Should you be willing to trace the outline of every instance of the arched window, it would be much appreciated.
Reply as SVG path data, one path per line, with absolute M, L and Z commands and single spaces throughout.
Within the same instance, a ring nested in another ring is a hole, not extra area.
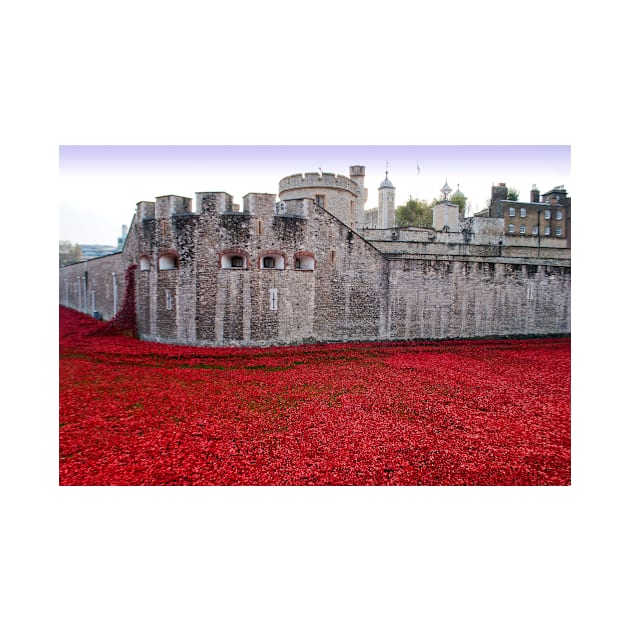
M 308 252 L 298 252 L 294 258 L 294 267 L 296 270 L 307 271 L 311 271 L 315 269 L 315 259 L 312 253 Z
M 170 270 L 178 268 L 178 261 L 176 255 L 169 253 L 161 255 L 158 261 L 158 270 Z
M 220 269 L 238 269 L 243 270 L 248 268 L 248 259 L 247 255 L 244 251 L 235 249 L 226 250 L 220 254 Z
M 143 271 L 149 271 L 150 269 L 150 258 L 147 256 L 142 256 L 140 259 L 140 270 Z
M 263 252 L 260 257 L 259 269 L 276 270 L 285 270 L 285 259 L 284 255 L 279 252 Z

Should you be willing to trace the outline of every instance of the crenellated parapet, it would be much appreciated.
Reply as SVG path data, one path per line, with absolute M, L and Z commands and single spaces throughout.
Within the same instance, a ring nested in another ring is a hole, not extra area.
M 195 192 L 196 200 L 196 210 L 198 214 L 211 213 L 221 214 L 234 212 L 237 208 L 236 204 L 233 203 L 233 197 L 227 193 L 223 192 Z
M 359 196 L 360 191 L 357 183 L 351 179 L 345 176 L 333 173 L 316 173 L 294 174 L 281 179 L 279 183 L 279 192 L 282 193 L 293 190 L 307 188 L 328 188 L 348 191 L 357 196 Z
M 155 207 L 155 219 L 162 219 L 167 218 L 179 214 L 190 214 L 192 211 L 192 200 L 189 198 L 176 195 L 164 195 L 156 198 Z
M 267 193 L 248 193 L 243 199 L 243 212 L 246 214 L 250 214 L 260 216 L 273 216 L 275 209 L 276 195 Z
M 141 201 L 136 204 L 136 213 L 140 220 L 155 219 L 155 202 Z

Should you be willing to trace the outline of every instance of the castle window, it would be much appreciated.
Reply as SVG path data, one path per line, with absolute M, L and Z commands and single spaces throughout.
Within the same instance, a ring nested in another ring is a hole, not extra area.
M 544 218 L 548 220 L 549 219 L 551 218 L 551 211 L 549 210 L 545 210 L 544 214 Z
M 314 257 L 310 254 L 304 253 L 298 253 L 295 257 L 294 265 L 295 269 L 299 270 L 306 271 L 314 270 L 315 266 L 315 261 Z
M 557 220 L 561 220 L 562 218 L 562 212 L 561 210 L 557 210 L 556 214 L 556 218 Z
M 526 226 L 521 224 L 519 230 L 520 234 L 525 234 L 526 232 Z
M 173 301 L 172 294 L 171 290 L 167 289 L 165 291 L 165 306 L 166 310 L 172 310 L 173 306 Z
M 511 217 L 515 217 L 516 215 L 516 213 L 515 208 L 511 207 L 509 209 L 509 216 Z
M 150 260 L 148 256 L 142 256 L 140 259 L 140 270 L 143 271 L 149 271 L 150 269 Z
M 522 218 L 526 217 L 526 210 L 525 208 L 521 208 L 520 211 L 520 217 Z
M 532 234 L 534 235 L 538 235 L 539 230 L 538 226 L 533 226 L 532 230 Z
M 263 224 L 261 219 L 258 219 L 257 222 L 257 235 L 263 235 Z
M 277 288 L 273 288 L 269 290 L 270 302 L 269 301 L 271 311 L 277 311 L 278 309 L 278 290 Z
M 267 252 L 262 255 L 260 261 L 259 267 L 262 269 L 275 270 L 285 270 L 285 258 L 281 253 L 277 252 Z
M 329 260 L 331 264 L 334 264 L 336 259 L 336 252 L 333 248 L 333 250 L 331 250 L 329 256 Z
M 545 236 L 549 236 L 551 233 L 551 228 L 548 226 L 547 225 L 544 229 L 544 234 Z
M 248 261 L 246 253 L 241 250 L 233 249 L 231 250 L 226 250 L 220 254 L 220 269 L 248 269 Z
M 556 227 L 556 235 L 557 237 L 561 237 L 562 235 L 562 228 L 560 227 Z
M 514 224 L 509 224 L 508 227 L 508 233 L 513 234 L 515 232 L 515 228 Z
M 177 257 L 172 254 L 163 254 L 158 261 L 158 270 L 168 270 L 177 269 L 178 265 Z
M 315 195 L 315 202 L 320 206 L 324 208 L 326 207 L 325 204 L 325 195 Z

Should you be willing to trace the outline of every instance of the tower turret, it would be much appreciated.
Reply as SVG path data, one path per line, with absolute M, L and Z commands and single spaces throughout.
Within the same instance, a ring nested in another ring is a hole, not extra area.
M 441 189 L 441 201 L 449 201 L 452 190 L 452 189 L 448 184 L 447 180 L 445 180 L 445 184 L 444 185 Z
M 388 178 L 388 172 L 386 169 L 385 178 L 381 183 L 378 189 L 379 197 L 379 215 L 381 218 L 381 228 L 387 228 L 394 227 L 395 221 L 395 188 L 391 181 Z
M 361 165 L 353 165 L 349 167 L 350 179 L 357 184 L 358 194 L 355 211 L 355 223 L 356 227 L 363 227 L 365 224 L 365 206 L 369 192 L 364 188 L 365 170 L 365 166 Z
M 466 198 L 464 194 L 460 189 L 458 183 L 457 189 L 451 196 L 451 201 L 459 206 L 459 210 L 460 218 L 464 218 L 465 214 L 466 204 Z

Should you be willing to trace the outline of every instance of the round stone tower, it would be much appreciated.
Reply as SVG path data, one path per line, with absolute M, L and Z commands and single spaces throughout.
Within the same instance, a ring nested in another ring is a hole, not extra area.
M 351 171 L 351 178 L 336 174 L 319 172 L 315 173 L 296 174 L 283 178 L 279 183 L 279 195 L 280 201 L 307 198 L 311 199 L 321 208 L 325 209 L 351 228 L 356 229 L 362 224 L 363 218 L 364 189 L 363 187 L 364 167 L 352 166 Z

